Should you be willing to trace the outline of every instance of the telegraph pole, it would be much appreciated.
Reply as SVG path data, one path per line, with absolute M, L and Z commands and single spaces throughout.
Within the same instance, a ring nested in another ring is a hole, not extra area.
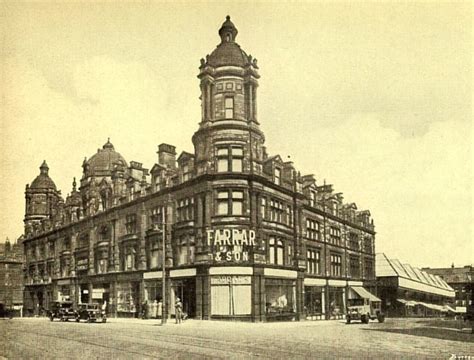
M 167 207 L 166 204 L 163 208 L 163 218 L 162 227 L 163 231 L 162 242 L 162 314 L 161 323 L 163 326 L 166 322 L 167 313 L 166 302 L 166 229 L 166 215 Z

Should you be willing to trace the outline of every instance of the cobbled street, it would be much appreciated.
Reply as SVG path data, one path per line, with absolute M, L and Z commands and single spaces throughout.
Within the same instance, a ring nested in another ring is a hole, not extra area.
M 294 359 L 313 358 L 322 359 L 345 358 L 360 359 L 425 358 L 448 359 L 453 354 L 474 356 L 474 336 L 455 329 L 441 329 L 451 335 L 449 340 L 403 333 L 424 326 L 414 319 L 388 319 L 386 323 L 355 324 L 347 325 L 341 321 L 270 323 L 248 323 L 189 320 L 178 326 L 171 321 L 163 327 L 158 320 L 111 319 L 105 324 L 98 323 L 52 322 L 45 318 L 26 318 L 0 321 L 0 356 L 9 359 L 36 359 L 40 358 L 85 359 L 91 358 L 104 359 L 156 359 L 162 358 L 185 359 L 251 358 Z

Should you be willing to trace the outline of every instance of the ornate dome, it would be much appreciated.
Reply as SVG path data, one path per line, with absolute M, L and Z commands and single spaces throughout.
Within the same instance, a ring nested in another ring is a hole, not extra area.
M 52 179 L 50 178 L 48 174 L 49 168 L 45 160 L 40 167 L 40 174 L 35 178 L 31 184 L 30 189 L 51 189 L 56 190 L 56 186 Z
M 85 161 L 83 165 L 84 171 L 85 176 L 110 176 L 114 168 L 115 164 L 122 164 L 122 166 L 127 166 L 127 163 L 120 153 L 116 152 L 112 143 L 108 140 L 106 144 L 103 145 L 102 149 L 98 149 L 98 152 L 92 156 L 89 160 Z
M 224 66 L 238 66 L 242 67 L 249 64 L 249 58 L 245 52 L 240 47 L 235 41 L 238 31 L 230 20 L 230 16 L 227 16 L 225 21 L 219 30 L 219 34 L 221 38 L 221 42 L 213 52 L 209 56 L 207 59 L 207 63 L 211 66 L 215 67 Z

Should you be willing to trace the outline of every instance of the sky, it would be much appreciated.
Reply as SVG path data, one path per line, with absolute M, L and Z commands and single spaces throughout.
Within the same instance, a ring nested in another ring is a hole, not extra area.
M 245 51 L 257 58 L 261 77 L 258 92 L 258 114 L 269 154 L 291 159 L 302 174 L 314 174 L 318 184 L 333 184 L 335 191 L 344 193 L 344 202 L 355 202 L 359 210 L 370 209 L 376 228 L 376 251 L 416 266 L 439 267 L 474 263 L 473 238 L 472 14 L 470 2 L 202 2 L 104 2 L 15 3 L 6 1 L 1 6 L 0 144 L 0 240 L 17 238 L 23 231 L 25 185 L 37 177 L 42 160 L 46 160 L 50 168 L 49 173 L 64 197 L 70 192 L 73 177 L 81 179 L 83 157 L 90 157 L 109 139 L 126 160 L 142 162 L 149 170 L 157 160 L 157 145 L 164 142 L 176 145 L 178 151 L 193 152 L 191 138 L 200 120 L 199 83 L 197 77 L 200 58 L 212 52 L 220 40 L 217 32 L 228 14 L 239 31 L 236 40 Z

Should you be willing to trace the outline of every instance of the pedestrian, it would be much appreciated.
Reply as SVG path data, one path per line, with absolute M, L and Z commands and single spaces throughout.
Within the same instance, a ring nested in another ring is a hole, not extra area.
M 180 324 L 182 319 L 182 306 L 183 306 L 181 302 L 179 297 L 176 298 L 175 307 L 175 312 L 176 324 Z

